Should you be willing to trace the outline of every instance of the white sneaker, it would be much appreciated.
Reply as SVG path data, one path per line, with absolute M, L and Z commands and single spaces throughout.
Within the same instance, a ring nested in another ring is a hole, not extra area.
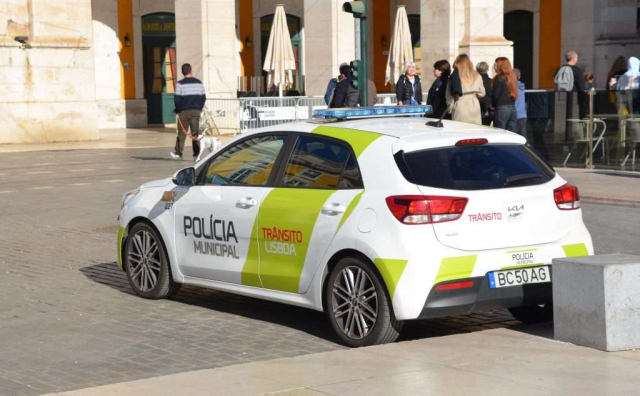
M 177 160 L 181 160 L 182 158 L 183 157 L 173 152 L 170 152 L 170 154 L 171 158 Z

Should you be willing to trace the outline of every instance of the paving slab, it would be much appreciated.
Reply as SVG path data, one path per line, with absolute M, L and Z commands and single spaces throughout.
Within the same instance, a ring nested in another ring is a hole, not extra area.
M 179 373 L 297 356 L 342 349 L 337 343 L 323 313 L 194 287 L 184 287 L 172 300 L 150 301 L 134 296 L 124 274 L 116 268 L 115 237 L 122 193 L 137 187 L 143 182 L 168 177 L 178 169 L 191 165 L 192 161 L 172 161 L 167 158 L 169 147 L 145 149 L 140 148 L 21 152 L 0 154 L 0 204 L 3 209 L 0 239 L 0 396 L 28 396 L 79 389 Z M 422 352 L 413 350 L 412 343 L 399 343 L 409 352 L 415 353 L 418 368 L 449 361 L 462 353 L 451 354 L 446 337 L 494 328 L 511 328 L 546 337 L 553 334 L 550 324 L 541 327 L 523 326 L 505 310 L 406 323 L 400 340 L 429 339 L 437 340 Z M 640 209 L 584 203 L 583 214 L 599 253 L 613 251 L 640 255 L 637 225 L 640 221 Z M 491 348 L 495 348 L 506 357 L 513 355 L 509 333 L 493 333 L 491 338 L 454 338 L 455 342 L 465 346 L 469 361 L 486 362 L 494 358 Z M 629 362 L 640 360 L 635 353 L 619 356 Z M 286 391 L 302 391 L 292 384 Z M 173 141 L 176 135 L 159 133 Z M 398 358 L 392 349 L 388 356 Z
M 44 151 L 85 150 L 112 149 L 151 148 L 167 147 L 168 148 L 174 147 L 176 139 L 176 128 L 167 127 L 165 128 L 150 128 L 104 129 L 99 131 L 99 140 L 91 141 L 62 142 L 50 143 L 8 144 L 0 144 L 0 153 L 10 153 Z M 231 134 L 226 134 L 219 137 L 225 142 L 232 138 Z
M 640 172 L 619 171 L 611 170 L 591 170 L 568 168 L 556 168 L 556 171 L 566 180 L 579 188 L 580 196 L 583 202 L 612 204 L 636 207 L 640 207 Z
M 204 370 L 55 394 L 67 396 L 103 396 L 115 394 L 122 396 L 146 394 L 163 395 L 223 394 L 228 396 L 245 395 L 317 396 L 326 395 L 365 396 L 388 395 L 549 395 L 585 395 L 633 394 L 640 386 L 640 362 L 620 355 L 567 344 L 513 330 L 497 329 L 461 335 L 426 339 L 365 348 L 321 353 L 291 358 L 251 363 L 210 370 Z M 486 351 L 494 356 L 489 362 L 486 355 L 469 352 L 470 345 L 480 349 L 482 342 Z M 449 348 L 448 359 L 443 359 L 443 343 Z M 640 356 L 640 351 L 630 351 L 627 355 Z

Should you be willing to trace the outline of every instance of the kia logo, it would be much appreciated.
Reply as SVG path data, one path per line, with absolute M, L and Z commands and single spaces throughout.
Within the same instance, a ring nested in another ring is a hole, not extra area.
M 515 205 L 507 208 L 509 212 L 519 212 L 524 211 L 524 205 L 520 205 L 520 206 Z

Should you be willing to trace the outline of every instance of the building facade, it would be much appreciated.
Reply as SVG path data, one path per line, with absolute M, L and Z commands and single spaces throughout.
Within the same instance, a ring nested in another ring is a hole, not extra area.
M 48 142 L 98 139 L 98 129 L 137 127 L 174 122 L 173 95 L 181 64 L 187 62 L 193 65 L 195 76 L 204 81 L 208 98 L 235 98 L 240 90 L 266 94 L 262 66 L 276 4 L 284 4 L 296 62 L 295 81 L 290 90 L 303 95 L 323 95 L 329 78 L 336 75 L 340 64 L 357 58 L 356 23 L 350 14 L 342 12 L 342 0 L 0 0 L 0 128 L 0 143 Z M 573 48 L 580 53 L 579 67 L 596 74 L 596 87 L 603 87 L 609 67 L 618 55 L 631 56 L 640 51 L 638 0 L 368 0 L 368 73 L 378 93 L 393 92 L 393 86 L 384 83 L 387 59 L 397 6 L 405 6 L 409 18 L 415 59 L 422 74 L 425 92 L 432 79 L 432 64 L 439 59 L 453 60 L 459 53 L 468 53 L 474 62 L 485 61 L 491 65 L 497 56 L 508 56 L 521 71 L 528 88 L 552 88 L 555 70 L 562 64 L 564 52 Z M 29 37 L 25 44 L 15 40 L 22 36 Z

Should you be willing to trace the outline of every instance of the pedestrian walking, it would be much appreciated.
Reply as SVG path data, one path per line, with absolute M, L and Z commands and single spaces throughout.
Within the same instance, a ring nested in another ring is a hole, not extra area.
M 427 105 L 431 105 L 433 110 L 430 116 L 434 118 L 441 118 L 447 110 L 446 93 L 446 89 L 451 71 L 451 66 L 447 60 L 440 60 L 435 62 L 433 66 L 434 68 L 433 73 L 436 79 L 431 86 L 428 92 L 427 99 Z
M 526 138 L 527 138 L 527 114 L 525 98 L 525 83 L 521 81 L 521 73 L 519 69 L 514 68 L 513 71 L 517 79 L 518 87 L 518 94 L 515 102 L 516 114 L 516 132 Z
M 422 91 L 420 77 L 414 73 L 416 73 L 416 67 L 414 63 L 410 61 L 405 66 L 405 71 L 399 78 L 396 84 L 396 89 L 397 105 L 401 106 L 404 105 L 419 105 L 422 101 Z
M 576 51 L 568 51 L 565 56 L 566 64 L 560 67 L 554 78 L 555 90 L 560 91 L 573 92 L 577 92 L 579 111 L 579 116 L 581 119 L 586 118 L 587 112 L 585 88 L 585 84 L 582 70 L 577 65 L 579 57 Z M 573 109 L 572 105 L 573 101 L 573 94 L 567 94 L 567 119 L 573 118 Z
M 335 89 L 337 85 L 341 80 L 342 78 L 342 74 L 340 74 L 336 77 L 334 77 L 330 79 L 327 85 L 327 88 L 324 97 L 324 101 L 328 106 L 331 102 Z M 348 64 L 346 63 L 342 63 L 339 67 L 348 66 Z
M 476 65 L 476 69 L 482 78 L 485 91 L 485 96 L 479 100 L 480 102 L 482 118 L 482 124 L 489 126 L 493 120 L 494 116 L 493 111 L 491 107 L 491 79 L 488 74 L 489 69 L 489 65 L 485 62 L 480 62 Z
M 623 56 L 618 56 L 614 62 L 607 76 L 607 90 L 613 91 L 617 89 L 617 84 L 618 78 L 624 74 L 627 70 L 627 59 Z
M 474 68 L 470 58 L 465 54 L 461 54 L 456 59 L 453 65 L 453 70 L 446 91 L 447 102 L 452 115 L 452 120 L 471 123 L 481 125 L 482 123 L 480 108 L 479 99 L 485 96 L 485 91 L 481 76 Z
M 495 75 L 492 81 L 492 92 L 491 96 L 492 106 L 495 110 L 494 119 L 494 126 L 498 128 L 505 129 L 512 132 L 516 132 L 517 114 L 516 115 L 515 101 L 518 97 L 518 84 L 517 79 L 510 62 L 506 57 L 500 57 L 495 60 L 494 69 Z
M 170 154 L 173 159 L 182 159 L 184 150 L 185 140 L 188 136 L 192 138 L 193 159 L 198 158 L 200 147 L 198 139 L 200 115 L 205 104 L 206 100 L 205 88 L 201 81 L 193 77 L 191 64 L 186 63 L 181 66 L 181 71 L 184 77 L 183 79 L 177 82 L 174 99 L 175 109 L 177 116 L 177 135 L 175 149 Z
M 349 65 L 345 64 L 340 67 L 340 81 L 336 86 L 334 93 L 329 106 L 331 108 L 354 107 L 358 104 L 360 96 L 360 91 L 352 87 L 351 82 L 351 77 L 352 69 Z

